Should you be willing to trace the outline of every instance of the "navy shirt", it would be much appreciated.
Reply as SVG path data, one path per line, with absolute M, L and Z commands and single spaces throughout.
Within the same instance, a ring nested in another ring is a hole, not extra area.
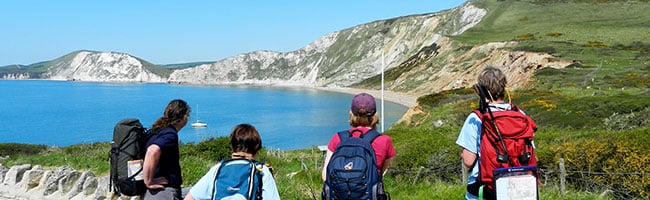
M 154 173 L 154 178 L 161 177 L 165 177 L 168 181 L 167 187 L 173 187 L 180 188 L 182 183 L 181 170 L 179 159 L 180 159 L 179 152 L 178 132 L 173 126 L 169 126 L 169 127 L 162 129 L 152 136 L 148 141 L 146 146 L 148 147 L 153 144 L 155 144 L 159 146 L 161 150 L 160 158 L 158 164 Z

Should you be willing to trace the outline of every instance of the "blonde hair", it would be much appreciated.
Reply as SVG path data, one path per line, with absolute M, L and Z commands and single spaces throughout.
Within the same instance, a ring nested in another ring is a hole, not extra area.
M 362 115 L 358 116 L 356 115 L 351 111 L 350 110 L 349 115 L 350 115 L 349 122 L 352 127 L 364 126 L 368 127 L 372 127 L 372 129 L 376 129 L 376 125 L 378 124 L 379 120 L 377 113 L 371 116 Z

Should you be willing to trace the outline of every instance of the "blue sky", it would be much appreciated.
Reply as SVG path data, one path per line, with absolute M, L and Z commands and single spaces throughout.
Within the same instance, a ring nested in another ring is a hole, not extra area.
M 408 1 L 368 0 L 330 0 L 326 1 L 304 0 L 262 1 L 174 1 L 170 0 L 150 1 L 128 1 L 124 0 L 104 1 L 70 0 L 18 0 L 18 1 L 0 1 L 0 66 L 15 64 L 32 64 L 37 62 L 51 60 L 77 50 L 111 51 L 127 53 L 156 64 L 170 64 L 203 61 L 216 61 L 240 54 L 258 50 L 268 50 L 286 52 L 299 49 L 327 34 L 358 25 L 374 21 L 408 15 L 435 12 L 459 6 L 465 0 L 412 0 Z

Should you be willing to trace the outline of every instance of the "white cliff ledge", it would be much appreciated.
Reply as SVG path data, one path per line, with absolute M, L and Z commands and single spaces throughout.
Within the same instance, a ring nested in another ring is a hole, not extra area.
M 17 200 L 39 200 L 43 199 L 54 200 L 85 200 L 90 199 L 95 200 L 112 199 L 112 193 L 109 188 L 109 176 L 97 177 L 91 172 L 78 172 L 71 168 L 66 166 L 53 170 L 46 170 L 37 165 L 33 166 L 29 164 L 18 165 L 7 168 L 0 164 L 0 199 Z

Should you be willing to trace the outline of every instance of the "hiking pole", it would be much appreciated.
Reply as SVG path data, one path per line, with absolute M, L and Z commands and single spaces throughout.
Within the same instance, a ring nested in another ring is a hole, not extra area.
M 490 91 L 486 91 L 483 87 L 478 84 L 476 86 L 479 93 L 480 102 L 482 109 L 484 109 L 488 112 L 490 116 L 490 120 L 495 128 L 496 134 L 497 132 L 498 139 L 502 147 L 505 152 L 505 158 L 499 156 L 501 156 L 502 155 L 497 155 L 497 160 L 500 162 L 505 159 L 505 161 L 509 163 L 508 164 L 512 165 L 512 164 L 509 158 L 508 151 L 502 136 L 501 137 L 500 131 L 497 125 L 489 104 L 486 100 L 486 95 L 485 93 Z M 490 93 L 490 98 L 493 102 L 495 100 L 494 99 Z
M 513 165 L 509 158 L 509 153 L 506 146 L 502 136 L 501 137 L 500 131 L 495 121 L 494 117 L 490 108 L 489 107 L 487 108 L 493 125 L 497 134 L 498 138 L 505 153 L 505 162 L 506 160 L 511 167 L 513 166 Z M 499 158 L 500 155 L 497 155 L 497 157 L 498 161 L 504 160 L 502 159 L 504 158 Z

